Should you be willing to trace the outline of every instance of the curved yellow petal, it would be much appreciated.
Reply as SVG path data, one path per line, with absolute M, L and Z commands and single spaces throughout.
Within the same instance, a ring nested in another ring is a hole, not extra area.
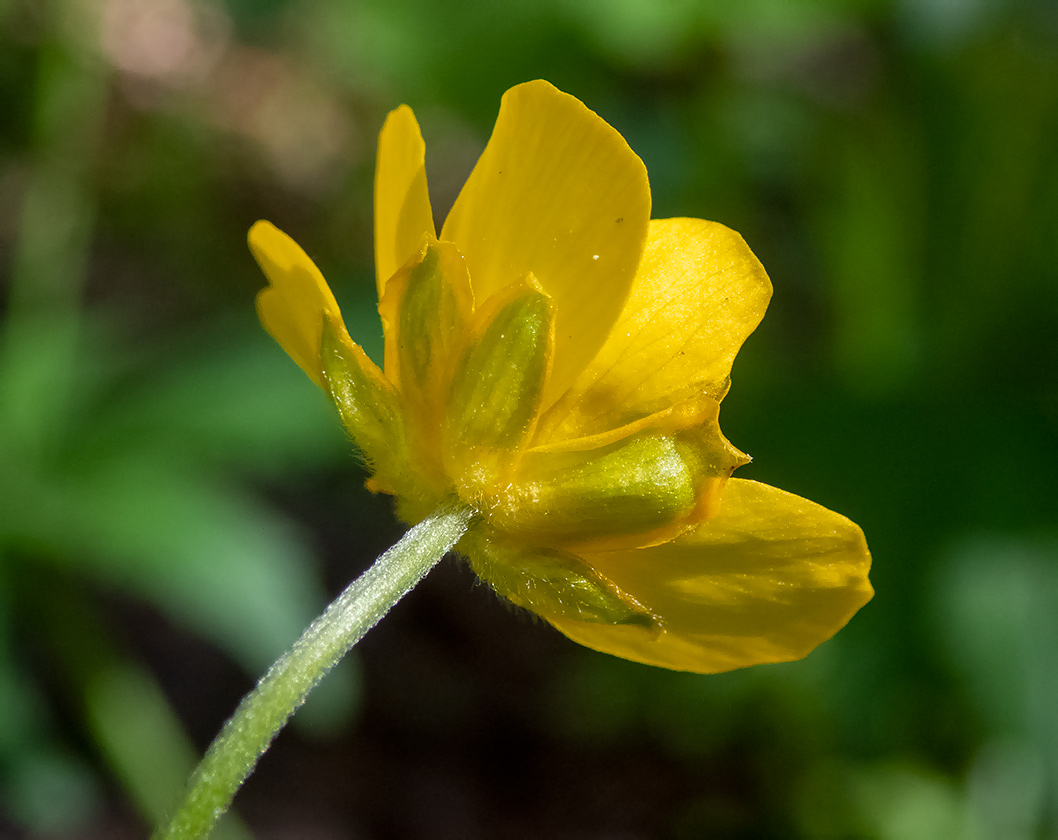
M 504 96 L 492 136 L 445 222 L 441 237 L 455 243 L 466 257 L 476 300 L 484 300 L 531 271 L 553 301 L 556 314 L 555 362 L 542 404 L 551 404 L 572 382 L 601 346 L 622 308 L 643 249 L 650 215 L 650 192 L 645 167 L 617 131 L 579 101 L 541 80 L 513 87 Z
M 320 387 L 324 387 L 320 358 L 323 321 L 325 312 L 341 333 L 347 335 L 338 305 L 320 271 L 300 247 L 287 235 L 267 221 L 257 221 L 248 233 L 249 248 L 271 284 L 256 297 L 257 310 L 263 326 L 312 380 Z
M 807 500 L 753 481 L 730 479 L 716 515 L 694 531 L 667 544 L 636 550 L 583 555 L 583 559 L 657 618 L 660 630 L 631 626 L 607 626 L 543 616 L 572 639 L 591 648 L 636 661 L 678 670 L 712 673 L 758 664 L 799 659 L 837 632 L 874 593 L 867 578 L 871 558 L 861 530 L 849 520 Z
M 695 219 L 681 218 L 651 221 L 647 245 L 627 301 L 605 344 L 567 393 L 542 418 L 534 445 L 602 433 L 631 423 L 703 393 L 719 400 L 725 395 L 732 363 L 739 347 L 760 322 L 771 297 L 771 285 L 765 271 L 739 234 L 717 223 Z
M 386 282 L 418 249 L 426 233 L 434 236 L 435 230 L 428 192 L 425 168 L 425 145 L 417 122 L 411 109 L 402 105 L 389 114 L 380 133 L 377 154 L 374 195 L 376 280 L 379 300 L 381 300 Z

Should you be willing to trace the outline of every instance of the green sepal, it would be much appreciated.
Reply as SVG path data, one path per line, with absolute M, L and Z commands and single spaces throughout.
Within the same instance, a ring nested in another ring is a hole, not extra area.
M 396 376 L 401 391 L 418 410 L 431 414 L 438 411 L 443 386 L 448 380 L 453 362 L 461 350 L 473 308 L 473 296 L 464 259 L 454 245 L 428 237 L 415 258 L 409 261 L 387 284 L 380 311 L 385 321 L 395 325 L 395 345 L 386 352 L 395 352 L 397 360 Z
M 653 532 L 679 522 L 694 512 L 697 496 L 697 478 L 683 450 L 670 435 L 640 434 L 594 450 L 565 452 L 528 452 L 521 461 L 517 480 L 504 488 L 491 514 L 496 527 L 552 545 L 581 544 Z
M 505 599 L 546 619 L 574 620 L 609 625 L 635 625 L 649 628 L 656 626 L 656 619 L 642 606 L 573 554 L 556 550 L 530 546 L 508 539 L 485 525 L 479 525 L 466 534 L 456 549 L 466 556 L 475 573 Z
M 328 391 L 337 408 L 343 424 L 363 456 L 379 490 L 397 494 L 408 482 L 410 461 L 400 396 L 381 372 L 359 347 L 338 330 L 329 317 L 324 315 L 321 344 L 322 373 Z
M 550 368 L 553 345 L 553 318 L 549 299 L 530 274 L 526 281 L 511 286 L 486 305 L 481 325 L 469 342 L 454 370 L 445 423 L 445 462 L 451 476 L 465 475 L 469 469 L 477 474 L 477 480 L 493 480 L 492 470 L 512 461 L 511 455 L 522 448 L 533 428 Z

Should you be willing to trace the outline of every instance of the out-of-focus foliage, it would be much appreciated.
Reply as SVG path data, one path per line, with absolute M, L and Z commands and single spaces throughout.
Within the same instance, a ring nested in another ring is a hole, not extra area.
M 542 76 L 586 102 L 624 134 L 651 172 L 656 216 L 711 217 L 741 231 L 769 271 L 777 291 L 767 318 L 738 358 L 723 428 L 758 461 L 739 472 L 815 499 L 863 525 L 875 558 L 876 599 L 837 637 L 804 662 L 706 678 L 652 670 L 584 651 L 500 608 L 455 565 L 441 568 L 363 644 L 363 701 L 353 668 L 329 678 L 306 710 L 304 732 L 285 733 L 237 803 L 255 836 L 594 836 L 1021 839 L 1058 836 L 1058 624 L 1058 540 L 1054 483 L 1058 461 L 1058 8 L 1051 0 L 758 0 L 731 4 L 676 0 L 473 0 L 458 6 L 415 0 L 8 0 L 0 5 L 0 834 L 7 836 L 135 836 L 172 803 L 188 766 L 253 679 L 396 531 L 383 505 L 358 488 L 362 476 L 323 400 L 257 326 L 250 300 L 261 283 L 242 241 L 253 220 L 269 217 L 303 244 L 333 282 L 351 332 L 374 353 L 380 349 L 371 278 L 371 185 L 375 136 L 386 110 L 408 101 L 424 125 L 435 210 L 443 215 L 484 144 L 501 92 L 519 81 Z

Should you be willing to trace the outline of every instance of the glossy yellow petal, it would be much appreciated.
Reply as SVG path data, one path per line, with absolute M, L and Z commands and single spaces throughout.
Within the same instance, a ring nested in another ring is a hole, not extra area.
M 867 578 L 871 560 L 860 528 L 842 516 L 792 494 L 751 481 L 731 479 L 715 516 L 694 531 L 667 544 L 638 550 L 582 555 L 583 559 L 657 618 L 659 630 L 629 626 L 611 627 L 543 615 L 569 637 L 589 647 L 633 660 L 678 670 L 712 673 L 758 664 L 799 659 L 837 632 L 874 593 Z
M 686 218 L 651 221 L 647 246 L 625 306 L 603 347 L 562 399 L 541 420 L 536 446 L 596 434 L 624 426 L 703 393 L 719 400 L 726 393 L 731 366 L 739 347 L 760 322 L 771 296 L 771 285 L 764 270 L 739 234 L 717 223 Z
M 645 243 L 650 211 L 650 193 L 645 167 L 617 131 L 576 99 L 540 80 L 514 87 L 505 94 L 491 139 L 459 196 L 442 230 L 442 239 L 454 242 L 467 259 L 476 299 L 481 301 L 532 272 L 554 303 L 556 316 L 555 358 L 543 405 L 550 404 L 569 386 L 602 345 L 624 303 Z
M 375 254 L 378 297 L 382 299 L 386 282 L 412 255 L 419 247 L 425 234 L 434 235 L 435 230 L 428 192 L 425 168 L 425 145 L 417 122 L 411 109 L 402 105 L 388 115 L 379 137 L 375 181 Z
M 264 327 L 311 379 L 322 388 L 324 384 L 321 371 L 320 349 L 324 313 L 328 316 L 340 333 L 346 334 L 340 311 L 331 291 L 319 270 L 301 248 L 287 235 L 266 221 L 257 221 L 250 230 L 248 240 L 251 251 L 271 284 L 258 294 L 256 301 L 259 317 Z

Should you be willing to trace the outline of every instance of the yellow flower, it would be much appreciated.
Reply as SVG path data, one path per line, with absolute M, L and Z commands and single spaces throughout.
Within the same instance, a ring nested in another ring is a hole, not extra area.
M 646 168 L 617 132 L 582 103 L 540 80 L 507 91 L 491 139 L 437 236 L 427 190 L 423 141 L 412 111 L 404 105 L 390 114 L 380 134 L 375 187 L 375 246 L 379 307 L 385 334 L 384 372 L 348 336 L 336 302 L 318 269 L 292 239 L 263 221 L 250 230 L 250 247 L 271 284 L 257 297 L 261 322 L 312 380 L 330 394 L 372 473 L 369 488 L 396 496 L 400 517 L 413 524 L 452 499 L 472 506 L 477 517 L 458 549 L 499 594 L 537 614 L 579 643 L 629 659 L 686 671 L 709 672 L 800 658 L 836 632 L 873 594 L 867 578 L 870 559 L 860 528 L 836 513 L 769 486 L 729 476 L 749 459 L 722 437 L 717 418 L 735 353 L 763 316 L 772 288 L 762 267 L 739 235 L 717 223 L 685 218 L 652 221 Z

